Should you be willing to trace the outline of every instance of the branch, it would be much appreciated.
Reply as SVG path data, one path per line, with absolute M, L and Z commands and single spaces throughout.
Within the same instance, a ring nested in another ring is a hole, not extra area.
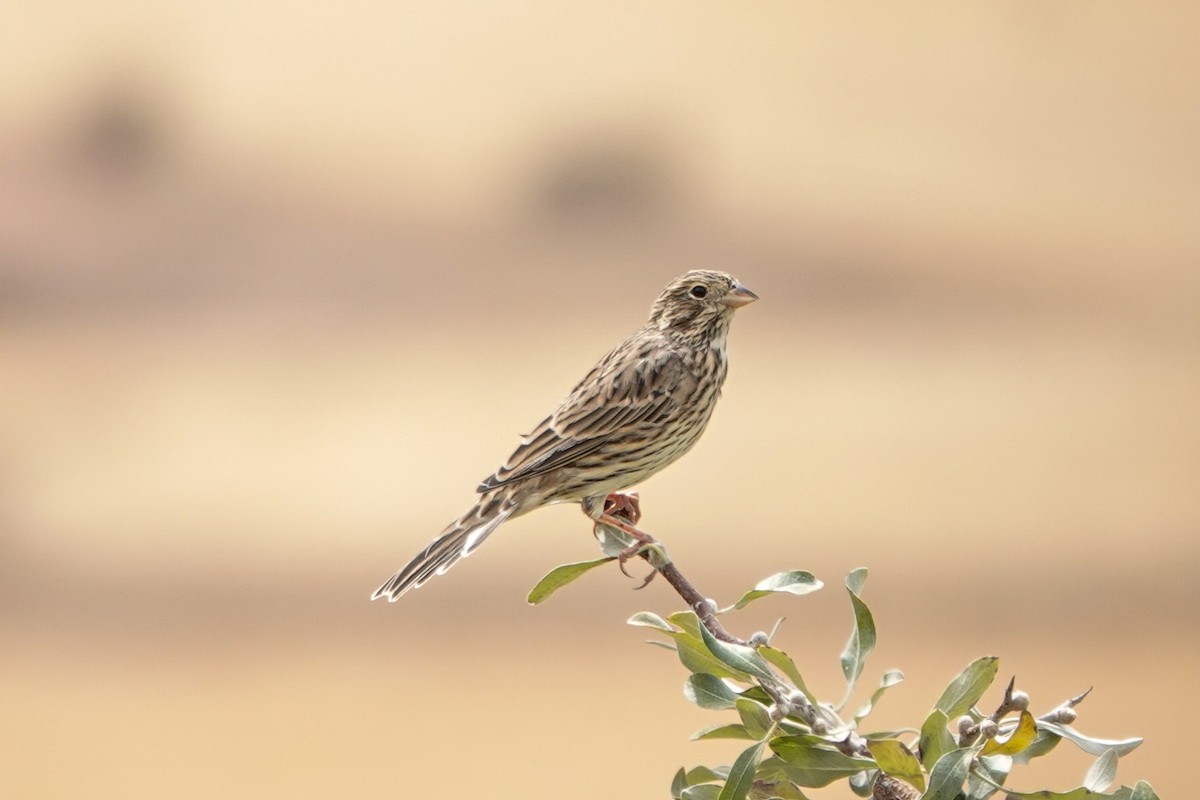
M 752 646 L 750 642 L 738 638 L 727 631 L 717 618 L 715 603 L 704 597 L 679 570 L 673 562 L 668 559 L 660 559 L 651 551 L 642 551 L 641 556 L 665 578 L 714 637 L 723 641 L 744 646 Z
M 702 625 L 717 639 L 732 644 L 753 648 L 768 643 L 764 634 L 757 634 L 749 640 L 739 638 L 728 632 L 718 618 L 716 604 L 704 596 L 682 573 L 654 538 L 642 532 L 645 537 L 637 554 L 664 577 L 697 616 Z M 794 712 L 816 731 L 828 731 L 832 720 L 837 726 L 843 723 L 826 709 L 818 709 L 791 683 L 776 673 L 775 680 L 759 679 L 760 685 L 776 705 L 780 718 Z M 829 741 L 832 745 L 848 756 L 870 757 L 865 740 L 851 729 L 845 728 L 846 736 L 839 741 Z M 636 521 L 626 507 L 612 509 L 610 513 L 634 525 Z M 910 787 L 900 782 L 898 787 L 887 787 L 893 792 L 879 797 L 905 797 L 904 790 Z M 623 538 L 623 532 L 611 527 L 602 525 L 608 534 L 618 539 Z M 893 781 L 887 776 L 882 776 L 876 787 L 883 783 Z

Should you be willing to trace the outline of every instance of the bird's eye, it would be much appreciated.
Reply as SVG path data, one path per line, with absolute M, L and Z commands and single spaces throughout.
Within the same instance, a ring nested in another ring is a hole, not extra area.
M 707 288 L 703 285 L 695 285 L 690 290 L 690 295 L 698 299 L 703 298 L 707 295 Z

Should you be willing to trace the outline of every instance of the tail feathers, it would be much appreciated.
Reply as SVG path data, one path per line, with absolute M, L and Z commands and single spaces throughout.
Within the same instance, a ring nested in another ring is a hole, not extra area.
M 452 524 L 404 567 L 374 592 L 372 600 L 386 597 L 393 603 L 409 590 L 421 586 L 433 576 L 444 574 L 459 560 L 468 556 L 502 523 L 512 515 L 515 507 L 492 499 L 484 499 Z

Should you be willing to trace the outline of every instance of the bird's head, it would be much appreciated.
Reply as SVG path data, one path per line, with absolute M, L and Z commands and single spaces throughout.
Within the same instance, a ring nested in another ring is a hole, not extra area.
M 664 331 L 690 337 L 716 336 L 726 330 L 734 310 L 757 299 L 757 295 L 745 287 L 732 276 L 724 272 L 703 270 L 694 270 L 679 277 L 670 283 L 652 306 L 648 326 Z

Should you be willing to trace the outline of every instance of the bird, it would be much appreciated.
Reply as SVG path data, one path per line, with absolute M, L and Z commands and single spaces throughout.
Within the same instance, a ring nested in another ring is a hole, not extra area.
M 640 514 L 636 494 L 622 492 L 657 473 L 692 448 L 708 425 L 728 370 L 726 339 L 734 312 L 759 297 L 727 272 L 694 269 L 671 281 L 653 303 L 646 324 L 602 357 L 554 410 L 525 435 L 506 462 L 477 486 L 478 501 L 373 593 L 372 600 L 386 597 L 391 603 L 471 554 L 504 522 L 543 506 L 574 501 L 595 524 L 613 525 L 642 542 L 653 541 L 634 527 Z M 625 509 L 624 520 L 613 513 Z

